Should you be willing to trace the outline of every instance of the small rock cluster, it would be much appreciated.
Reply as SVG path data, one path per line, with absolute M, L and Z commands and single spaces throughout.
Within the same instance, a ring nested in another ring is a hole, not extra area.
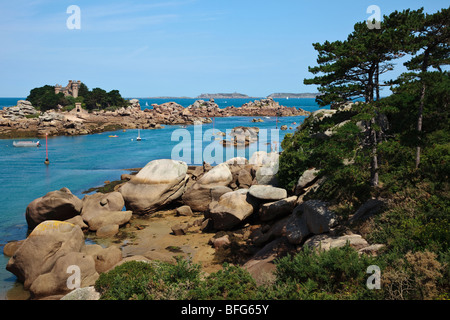
M 10 107 L 4 109 L 3 118 L 9 119 L 12 120 L 16 120 L 25 118 L 27 116 L 34 115 L 40 113 L 32 106 L 31 102 L 24 100 L 20 100 L 17 102 L 17 106 Z

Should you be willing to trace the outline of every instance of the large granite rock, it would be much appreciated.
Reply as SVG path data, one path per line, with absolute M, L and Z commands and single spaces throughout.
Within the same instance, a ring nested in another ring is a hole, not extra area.
M 95 268 L 95 263 L 93 257 L 79 252 L 70 252 L 57 260 L 50 271 L 37 277 L 37 278 L 31 285 L 30 290 L 35 298 L 44 297 L 54 295 L 63 295 L 67 294 L 73 290 L 75 286 L 86 287 L 94 285 L 99 276 Z M 79 272 L 80 277 L 78 285 L 75 279 L 69 279 L 78 268 Z M 73 267 L 77 268 L 72 270 Z
M 82 218 L 88 225 L 90 230 L 95 231 L 101 230 L 99 236 L 111 235 L 111 231 L 105 233 L 105 229 L 110 230 L 118 230 L 119 227 L 125 224 L 132 218 L 132 211 L 122 211 L 125 203 L 121 193 L 117 192 L 113 192 L 107 194 L 99 193 L 88 195 L 83 198 L 83 206 L 81 214 Z
M 222 140 L 222 144 L 225 146 L 231 145 L 236 146 L 246 146 L 259 140 L 258 139 L 259 128 L 255 127 L 248 127 L 240 126 L 232 129 L 230 133 L 229 134 L 230 138 L 229 142 L 228 140 Z
M 277 186 L 278 184 L 277 174 L 279 169 L 279 154 L 275 152 L 268 153 L 264 151 L 257 151 L 250 157 L 249 163 L 255 167 L 256 171 L 255 177 L 257 184 L 262 185 L 268 185 Z
M 363 249 L 364 248 L 369 247 L 369 244 L 361 235 L 355 234 L 339 236 L 332 236 L 325 234 L 317 235 L 312 237 L 305 241 L 304 246 L 308 246 L 311 248 L 319 250 L 327 251 L 333 248 L 343 247 L 347 244 L 357 250 Z
M 138 99 L 133 99 L 129 100 L 129 103 L 130 107 L 140 110 L 141 109 L 140 102 Z
M 333 211 L 329 210 L 326 203 L 322 201 L 316 200 L 310 200 L 303 203 L 295 209 L 298 210 L 298 214 L 302 214 L 302 218 L 304 218 L 310 232 L 317 235 L 318 234 L 329 232 L 331 228 L 337 225 L 337 216 Z
M 297 212 L 299 211 L 294 210 L 294 211 L 288 218 L 285 222 L 284 229 L 284 233 L 290 244 L 298 245 L 302 243 L 311 233 L 308 227 L 305 217 Z
M 249 192 L 250 195 L 260 200 L 267 201 L 275 201 L 287 198 L 287 191 L 284 189 L 271 186 L 267 185 L 254 185 L 250 187 Z
M 100 300 L 101 295 L 100 294 L 100 293 L 95 290 L 94 286 L 89 286 L 91 287 L 85 287 L 76 289 L 72 291 L 60 299 L 63 300 L 83 301 L 94 300 Z
M 328 209 L 326 203 L 314 200 L 310 200 L 296 207 L 290 215 L 274 223 L 268 231 L 264 232 L 261 231 L 254 235 L 253 242 L 257 245 L 262 245 L 275 238 L 284 236 L 288 239 L 289 243 L 296 245 L 300 245 L 310 236 L 329 232 L 337 223 L 337 218 L 334 212 Z
M 187 167 L 186 163 L 167 159 L 155 160 L 147 164 L 138 174 L 134 176 L 118 190 L 122 195 L 125 201 L 126 208 L 138 214 L 145 214 L 154 212 L 182 196 L 185 189 L 186 183 L 188 178 L 187 173 Z
M 113 267 L 122 260 L 122 251 L 118 247 L 112 246 L 105 248 L 99 245 L 93 244 L 95 245 L 86 245 L 82 250 L 82 252 L 89 255 L 93 257 L 95 262 L 95 268 L 98 273 L 108 272 Z
M 296 186 L 295 191 L 296 194 L 300 194 L 303 190 L 304 188 L 308 186 L 315 181 L 320 170 L 313 168 L 311 169 L 305 170 L 299 179 Z
M 8 263 L 6 269 L 16 275 L 19 281 L 24 282 L 24 288 L 30 291 L 33 298 L 40 298 L 67 294 L 77 286 L 85 287 L 94 285 L 100 274 L 109 270 L 122 260 L 122 253 L 120 249 L 114 246 L 104 248 L 99 245 L 85 245 L 84 235 L 80 227 L 67 222 L 49 220 L 38 225 L 25 240 L 20 241 L 20 245 L 14 248 L 13 254 Z M 81 277 L 76 281 L 76 272 Z
M 119 192 L 113 192 L 105 194 L 103 193 L 98 193 L 91 195 L 86 195 L 83 199 L 82 209 L 81 214 L 83 220 L 89 223 L 89 221 L 97 216 L 99 212 L 112 211 L 121 211 L 125 204 L 122 194 Z
M 16 106 L 7 108 L 4 109 L 3 117 L 6 118 L 13 120 L 22 119 L 26 117 L 26 116 L 38 114 L 39 112 L 32 106 L 31 102 L 24 100 L 19 100 Z
M 213 168 L 202 176 L 189 188 L 185 192 L 182 197 L 183 202 L 191 208 L 195 212 L 208 212 L 211 202 L 214 201 L 213 197 L 219 198 L 223 194 L 232 191 L 231 189 L 227 187 L 233 179 L 233 177 L 228 165 L 226 163 L 222 163 Z
M 232 180 L 232 175 L 228 165 L 225 163 L 223 163 L 216 166 L 202 176 L 198 181 L 198 183 L 202 185 L 215 186 L 227 186 Z
M 62 221 L 73 218 L 75 216 L 80 214 L 82 207 L 82 200 L 71 193 L 69 189 L 64 188 L 58 191 L 53 191 L 46 194 L 46 195 L 35 200 L 29 204 L 26 210 L 26 220 L 30 229 L 32 229 L 42 222 L 48 220 L 60 220 Z
M 38 225 L 31 233 L 10 259 L 6 267 L 6 269 L 16 275 L 19 281 L 24 282 L 24 287 L 27 291 L 36 279 L 42 275 L 51 272 L 57 260 L 66 255 L 73 252 L 80 252 L 84 245 L 84 235 L 80 227 L 65 222 L 49 220 Z
M 297 196 L 293 196 L 288 198 L 273 202 L 265 203 L 260 206 L 259 212 L 259 216 L 262 221 L 268 221 L 281 218 L 288 215 L 292 213 L 295 207 L 297 200 Z
M 254 211 L 254 207 L 247 199 L 248 189 L 241 189 L 236 191 L 226 193 L 222 195 L 217 203 L 210 211 L 209 217 L 213 220 L 214 229 L 219 230 L 227 230 L 231 229 L 243 221 L 251 215 Z

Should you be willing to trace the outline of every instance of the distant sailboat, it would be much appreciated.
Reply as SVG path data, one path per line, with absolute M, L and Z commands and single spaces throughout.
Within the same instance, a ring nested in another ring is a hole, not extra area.
M 140 136 L 140 129 L 138 129 L 138 137 L 136 139 L 137 141 L 141 141 L 142 140 Z
M 148 102 L 146 102 L 146 106 L 149 106 Z

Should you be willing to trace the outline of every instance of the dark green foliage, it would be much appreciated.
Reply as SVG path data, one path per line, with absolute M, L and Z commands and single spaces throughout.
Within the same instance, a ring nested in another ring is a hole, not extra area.
M 55 94 L 55 90 L 53 86 L 45 85 L 45 86 L 37 88 L 31 90 L 27 100 L 30 101 L 35 108 L 43 112 L 51 109 L 55 109 L 59 105 L 65 106 L 69 104 L 69 101 L 65 98 L 63 93 Z
M 113 90 L 109 92 L 99 88 L 94 88 L 91 92 L 84 83 L 81 83 L 79 90 L 78 97 L 74 98 L 70 96 L 65 97 L 63 93 L 55 94 L 54 86 L 47 85 L 37 88 L 31 90 L 27 100 L 31 102 L 34 107 L 42 111 L 46 111 L 52 109 L 54 109 L 59 105 L 63 106 L 67 110 L 73 109 L 76 102 L 81 102 L 83 107 L 89 110 L 102 109 L 114 110 L 119 108 L 128 106 L 128 101 L 123 98 L 118 90 Z
M 369 188 L 369 164 L 363 150 L 357 148 L 364 136 L 360 128 L 356 125 L 355 114 L 348 112 L 339 112 L 332 116 L 319 121 L 317 117 L 306 119 L 300 130 L 293 135 L 287 135 L 282 143 L 283 151 L 280 157 L 280 163 L 278 175 L 281 184 L 288 190 L 292 190 L 301 174 L 307 169 L 313 167 L 321 169 L 320 176 L 326 176 L 327 180 L 320 191 L 320 195 L 316 195 L 324 200 L 337 199 L 341 195 L 343 200 L 362 202 L 370 195 Z M 322 133 L 328 129 L 334 133 L 328 137 Z
M 152 263 L 133 261 L 127 262 L 106 273 L 101 274 L 95 285 L 96 290 L 101 293 L 101 298 L 107 300 L 143 300 L 166 299 L 185 299 L 187 292 L 199 282 L 200 270 L 199 265 L 193 264 L 186 260 L 178 259 L 176 265 L 160 262 L 152 262 Z
M 376 228 L 367 235 L 368 241 L 373 242 L 386 244 L 392 250 L 404 254 L 410 251 L 418 251 L 429 250 L 433 252 L 446 252 L 450 247 L 450 211 L 448 205 L 448 195 L 441 191 L 435 190 L 431 190 L 432 186 L 428 185 L 422 184 L 420 189 L 414 189 L 410 188 L 397 192 L 393 200 L 395 201 L 385 213 L 374 220 Z M 430 192 L 435 193 L 431 196 Z
M 100 88 L 95 88 L 91 91 L 87 91 L 86 95 L 84 98 L 85 106 L 87 110 L 104 109 L 113 110 L 119 108 L 128 106 L 128 102 L 124 99 L 123 99 L 118 90 L 113 90 L 108 92 Z
M 276 272 L 278 284 L 283 283 L 290 283 L 305 284 L 314 291 L 331 293 L 336 294 L 342 293 L 352 287 L 357 290 L 368 291 L 365 286 L 367 278 L 366 269 L 374 262 L 365 255 L 360 256 L 354 249 L 347 245 L 341 248 L 333 248 L 328 251 L 320 253 L 307 247 L 293 257 L 289 256 L 283 258 L 278 261 Z
M 223 266 L 223 270 L 213 273 L 207 277 L 204 281 L 202 281 L 198 287 L 192 291 L 192 298 L 196 300 L 245 300 L 254 299 L 257 293 L 258 288 L 255 281 L 249 273 L 249 272 L 237 266 L 230 265 L 226 262 Z
M 287 135 L 282 143 L 283 152 L 280 158 L 279 178 L 283 186 L 291 190 L 304 170 L 314 167 L 320 169 L 320 175 L 327 178 L 319 189 L 305 197 L 326 200 L 348 209 L 342 217 L 341 223 L 370 197 L 380 197 L 388 200 L 388 204 L 382 213 L 356 226 L 370 243 L 386 244 L 386 250 L 376 261 L 387 275 L 386 285 L 381 292 L 382 297 L 388 299 L 422 299 L 446 297 L 444 293 L 449 291 L 449 283 L 428 269 L 430 265 L 441 266 L 445 275 L 449 272 L 448 262 L 450 238 L 449 180 L 450 166 L 450 76 L 443 66 L 448 65 L 449 57 L 448 35 L 449 9 L 444 9 L 433 15 L 423 15 L 423 10 L 396 12 L 385 18 L 385 35 L 397 41 L 386 41 L 381 45 L 365 46 L 367 37 L 371 37 L 359 24 L 347 41 L 358 41 L 363 48 L 374 50 L 362 59 L 360 65 L 354 64 L 356 58 L 346 57 L 342 52 L 348 49 L 344 41 L 314 45 L 319 52 L 318 67 L 310 69 L 313 73 L 324 72 L 319 76 L 304 82 L 319 84 L 321 92 L 326 94 L 319 98 L 321 104 L 344 101 L 360 96 L 365 90 L 371 92 L 374 84 L 358 81 L 361 87 L 352 92 L 349 86 L 353 80 L 348 76 L 357 65 L 364 72 L 364 62 L 375 61 L 374 55 L 413 53 L 413 58 L 406 64 L 410 70 L 419 70 L 419 73 L 407 72 L 390 82 L 393 94 L 388 97 L 372 102 L 354 105 L 350 116 L 340 112 L 328 118 L 309 117 L 297 132 L 292 135 Z M 333 293 L 327 297 L 337 297 L 342 289 L 332 283 L 320 282 L 327 280 L 326 271 L 314 270 L 322 258 L 310 253 L 281 261 L 277 269 L 284 282 L 297 276 L 298 280 L 291 286 L 278 285 L 277 289 L 271 293 L 274 298 L 281 298 L 285 295 L 300 298 L 325 298 L 316 288 L 327 288 Z M 345 120 L 351 121 L 337 129 L 332 137 L 324 137 L 322 133 Z M 373 167 L 379 175 L 379 183 L 375 187 L 369 184 Z M 372 166 L 374 151 L 378 162 L 378 168 Z M 376 134 L 377 140 L 368 140 L 368 133 Z M 329 271 L 336 270 L 336 266 L 329 265 L 323 268 Z M 385 62 L 395 59 L 396 55 L 387 55 Z M 399 28 L 394 34 L 391 29 L 395 26 Z M 332 261 L 339 262 L 338 256 L 334 256 Z M 343 159 L 353 160 L 345 165 Z
M 106 273 L 101 274 L 95 285 L 96 290 L 101 293 L 102 299 L 109 300 L 139 300 L 152 298 L 149 292 L 149 287 L 152 280 L 155 276 L 155 268 L 150 264 L 142 262 L 131 261 L 125 263 Z

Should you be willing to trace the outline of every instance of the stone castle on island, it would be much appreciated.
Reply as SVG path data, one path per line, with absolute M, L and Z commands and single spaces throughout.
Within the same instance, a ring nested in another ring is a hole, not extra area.
M 71 96 L 75 98 L 79 97 L 78 96 L 79 90 L 81 83 L 81 81 L 80 80 L 76 81 L 72 80 L 69 80 L 69 82 L 67 86 L 65 87 L 60 86 L 62 85 L 57 84 L 55 87 L 55 94 L 57 94 L 61 92 L 67 97 L 67 96 Z

